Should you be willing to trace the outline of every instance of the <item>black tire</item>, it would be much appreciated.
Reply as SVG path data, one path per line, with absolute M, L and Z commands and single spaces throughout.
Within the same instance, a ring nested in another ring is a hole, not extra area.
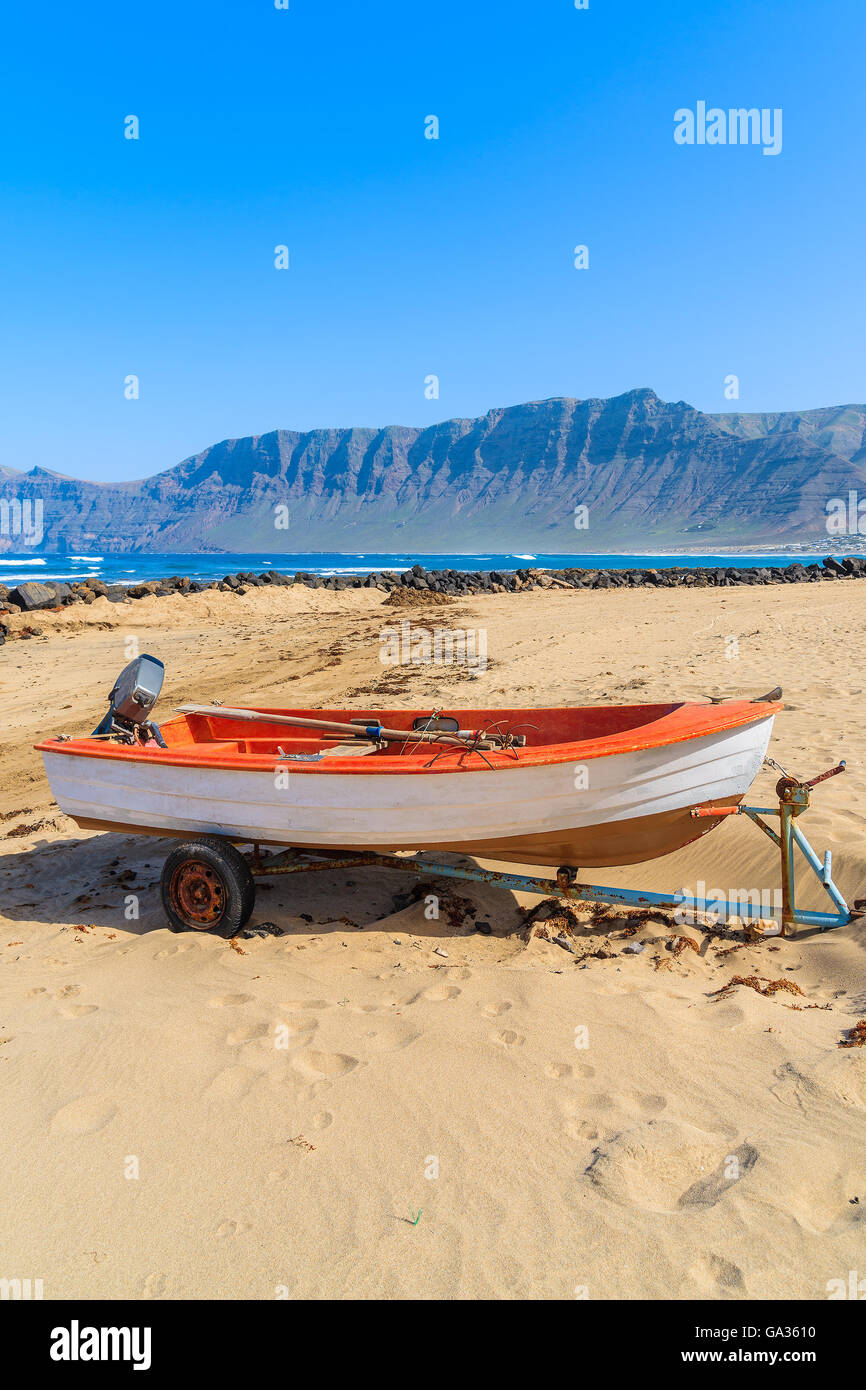
M 212 845 L 217 853 L 224 855 L 235 865 L 243 883 L 243 910 L 241 922 L 241 926 L 245 926 L 253 911 L 256 901 L 256 885 L 247 860 L 232 842 L 217 837 L 203 836 L 196 843 L 204 843 Z
M 236 847 L 231 842 L 215 837 L 207 837 L 203 836 L 196 842 L 211 844 L 216 851 L 225 855 L 235 864 L 243 882 L 243 914 L 240 926 L 245 926 L 253 911 L 256 901 L 256 884 L 246 859 Z
M 234 845 L 218 838 L 204 836 L 180 844 L 169 854 L 163 867 L 161 882 L 161 898 L 169 925 L 173 931 L 215 931 L 227 936 L 235 935 L 249 919 L 255 903 L 255 883 L 246 861 Z

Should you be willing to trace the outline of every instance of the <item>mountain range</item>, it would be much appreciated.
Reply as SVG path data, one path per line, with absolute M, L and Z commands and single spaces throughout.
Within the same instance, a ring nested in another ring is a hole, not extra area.
M 109 551 L 194 552 L 404 551 L 569 553 L 666 545 L 787 544 L 826 537 L 826 503 L 855 491 L 866 499 L 866 405 L 850 405 L 793 412 L 706 414 L 683 402 L 663 402 L 651 389 L 637 389 L 609 399 L 557 398 L 491 410 L 479 418 L 449 420 L 426 427 L 319 429 L 302 433 L 286 430 L 223 441 L 161 473 L 135 482 L 93 484 L 38 467 L 26 472 L 0 467 L 0 500 L 42 500 L 44 536 L 35 550 L 73 554 L 95 547 Z M 22 549 L 15 535 L 0 535 L 0 550 Z

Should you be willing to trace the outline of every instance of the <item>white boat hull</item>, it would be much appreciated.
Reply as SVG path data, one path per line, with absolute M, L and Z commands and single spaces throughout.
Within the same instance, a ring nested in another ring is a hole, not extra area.
M 43 750 L 52 791 L 61 809 L 84 827 L 190 837 L 202 833 L 231 839 L 312 848 L 397 850 L 450 849 L 519 863 L 594 865 L 634 863 L 667 853 L 713 828 L 713 818 L 692 819 L 689 811 L 698 806 L 730 804 L 741 800 L 761 767 L 773 726 L 773 715 L 751 723 L 680 742 L 593 758 L 589 761 L 473 769 L 440 774 L 300 771 L 289 762 L 281 771 L 180 765 L 152 760 L 126 760 Z

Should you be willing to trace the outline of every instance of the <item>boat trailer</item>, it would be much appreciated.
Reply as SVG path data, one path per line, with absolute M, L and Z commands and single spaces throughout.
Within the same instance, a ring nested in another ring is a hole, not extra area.
M 723 921 L 748 919 L 762 922 L 761 934 L 795 936 L 797 927 L 809 928 L 809 935 L 842 927 L 866 915 L 866 899 L 857 899 L 850 909 L 832 878 L 832 858 L 829 850 L 821 861 L 797 822 L 809 805 L 812 788 L 845 770 L 845 761 L 807 782 L 791 777 L 770 757 L 764 763 L 783 774 L 776 785 L 777 807 L 734 805 L 692 809 L 693 819 L 747 815 L 780 850 L 782 911 L 775 930 L 767 923 L 767 913 L 761 903 L 650 892 L 578 882 L 578 868 L 562 866 L 553 878 L 518 874 L 471 865 L 448 864 L 407 854 L 291 848 L 262 857 L 260 844 L 244 857 L 228 839 L 206 835 L 183 842 L 169 856 L 162 874 L 162 899 L 172 928 L 206 930 L 219 924 L 238 931 L 250 917 L 255 903 L 255 879 L 304 872 L 378 866 L 424 877 L 441 877 L 501 887 L 513 891 L 623 908 L 676 910 L 689 922 L 699 913 Z M 815 912 L 797 906 L 794 873 L 795 847 L 800 851 L 830 899 L 834 911 Z M 778 830 L 766 822 L 765 817 L 778 818 Z

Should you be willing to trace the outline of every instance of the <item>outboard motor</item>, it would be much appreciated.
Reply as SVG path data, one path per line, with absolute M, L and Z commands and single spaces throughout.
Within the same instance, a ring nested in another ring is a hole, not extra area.
M 143 654 L 124 668 L 117 679 L 109 696 L 110 708 L 91 736 L 113 736 L 125 743 L 145 743 L 151 738 L 162 748 L 166 747 L 158 726 L 148 718 L 159 696 L 164 678 L 164 664 L 155 657 Z

